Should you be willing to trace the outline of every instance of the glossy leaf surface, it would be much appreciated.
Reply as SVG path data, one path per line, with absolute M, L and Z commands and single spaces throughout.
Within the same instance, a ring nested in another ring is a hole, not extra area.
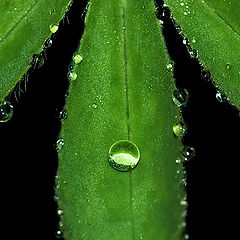
M 59 206 L 63 213 L 61 220 L 64 226 L 64 235 L 67 240 L 94 239 L 113 239 L 117 240 L 142 239 L 179 239 L 182 231 L 182 215 L 184 210 L 180 203 L 183 193 L 183 189 L 180 183 L 182 176 L 180 164 L 176 164 L 176 158 L 180 155 L 181 145 L 179 139 L 174 136 L 172 127 L 179 119 L 179 111 L 172 101 L 172 94 L 175 89 L 171 71 L 166 70 L 169 61 L 161 32 L 161 27 L 155 15 L 154 2 L 141 0 L 113 1 L 105 0 L 101 1 L 91 0 L 87 14 L 85 31 L 78 50 L 76 54 L 82 56 L 83 60 L 74 66 L 73 73 L 77 74 L 77 79 L 71 82 L 69 94 L 66 105 L 67 117 L 64 121 L 60 137 L 64 139 L 64 145 L 59 154 L 59 161 L 57 193 L 59 200 Z M 130 172 L 121 172 L 114 169 L 108 163 L 108 153 L 111 145 L 120 140 L 129 140 L 134 142 L 140 150 L 140 160 L 137 166 Z

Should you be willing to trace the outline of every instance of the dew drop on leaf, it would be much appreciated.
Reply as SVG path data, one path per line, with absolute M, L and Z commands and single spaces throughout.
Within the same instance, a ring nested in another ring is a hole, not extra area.
M 45 48 L 49 48 L 52 44 L 52 40 L 53 39 L 49 38 L 45 40 L 44 45 Z
M 227 62 L 226 67 L 229 71 L 231 69 L 231 65 L 228 63 Z
M 54 33 L 56 33 L 58 30 L 58 25 L 54 24 L 51 24 L 49 27 L 51 32 Z
M 59 113 L 59 118 L 61 121 L 66 119 L 67 117 L 67 111 L 68 110 L 64 109 Z
M 13 107 L 8 101 L 4 100 L 1 102 L 0 103 L 0 122 L 7 122 L 12 118 L 13 114 Z
M 75 64 L 79 64 L 83 59 L 84 58 L 80 55 L 74 55 L 73 58 L 73 60 Z
M 194 148 L 190 146 L 184 146 L 182 150 L 182 153 L 181 153 L 184 160 L 187 161 L 191 160 L 195 155 L 196 152 Z
M 185 89 L 177 89 L 176 91 L 175 89 L 172 95 L 172 98 L 173 102 L 176 106 L 180 107 L 186 104 L 188 100 L 189 96 L 188 91 Z
M 68 79 L 71 81 L 75 81 L 77 78 L 77 74 L 74 72 L 69 72 L 68 75 Z
M 173 66 L 171 63 L 169 65 L 168 63 L 166 67 L 168 71 L 172 72 L 173 70 Z
M 138 148 L 133 142 L 126 140 L 121 140 L 116 142 L 115 142 L 111 147 L 109 151 L 109 162 L 111 166 L 115 169 L 119 171 L 129 171 L 134 168 L 135 168 L 139 161 L 140 157 L 140 152 Z
M 173 132 L 175 136 L 179 137 L 183 137 L 186 132 L 187 128 L 185 124 L 183 122 L 179 122 L 173 125 Z
M 56 143 L 56 148 L 57 152 L 61 151 L 61 149 L 62 149 L 64 145 L 64 141 L 63 138 L 59 138 Z
M 216 94 L 216 99 L 220 102 L 226 102 L 227 101 L 227 97 L 226 94 L 219 90 L 218 90 Z

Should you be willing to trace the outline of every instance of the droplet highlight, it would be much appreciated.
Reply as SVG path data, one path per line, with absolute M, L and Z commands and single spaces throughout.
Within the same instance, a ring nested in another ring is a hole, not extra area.
M 188 103 L 189 96 L 188 91 L 185 89 L 178 89 L 174 90 L 174 91 L 172 95 L 172 100 L 175 105 L 179 107 L 186 105 L 187 101 Z
M 54 33 L 56 33 L 58 30 L 58 25 L 54 24 L 51 24 L 49 27 L 51 32 Z
M 136 167 L 139 161 L 140 157 L 140 152 L 138 148 L 133 142 L 126 140 L 121 140 L 116 142 L 110 147 L 109 154 L 109 162 L 111 166 L 112 167 L 117 170 L 125 172 L 125 171 L 129 171 Z
M 181 156 L 182 155 L 184 161 L 188 161 L 195 157 L 196 152 L 194 148 L 190 146 L 184 146 L 182 150 Z
M 74 63 L 77 64 L 81 63 L 83 59 L 84 58 L 80 55 L 74 55 L 73 58 Z
M 216 92 L 216 98 L 219 102 L 223 103 L 221 102 L 226 102 L 228 100 L 226 94 L 219 90 Z
M 56 143 L 56 148 L 57 152 L 60 152 L 62 149 L 64 145 L 64 141 L 63 138 L 59 138 Z
M 185 134 L 187 130 L 187 126 L 183 123 L 185 122 L 179 122 L 173 125 L 173 132 L 176 137 L 183 137 Z
M 12 118 L 13 114 L 13 107 L 8 101 L 4 100 L 5 101 L 0 102 L 0 122 L 7 122 Z

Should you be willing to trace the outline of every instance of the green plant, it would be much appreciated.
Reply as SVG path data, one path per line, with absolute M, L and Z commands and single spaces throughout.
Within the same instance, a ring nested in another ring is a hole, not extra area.
M 181 222 L 181 214 L 184 207 L 179 204 L 184 196 L 180 184 L 183 174 L 175 175 L 183 166 L 175 164 L 177 157 L 180 156 L 181 146 L 180 140 L 172 135 L 172 126 L 181 120 L 177 107 L 172 104 L 172 94 L 174 90 L 171 69 L 172 65 L 167 56 L 157 19 L 155 19 L 153 2 L 135 2 L 127 3 L 128 8 L 122 8 L 122 2 L 118 7 L 114 4 L 107 1 L 99 3 L 93 1 L 89 9 L 86 24 L 86 30 L 80 44 L 80 49 L 75 53 L 79 60 L 82 55 L 83 60 L 74 66 L 70 74 L 71 81 L 70 92 L 66 107 L 68 115 L 64 121 L 61 136 L 64 140 L 64 148 L 59 152 L 60 157 L 58 189 L 60 211 L 64 211 L 63 221 L 66 228 L 65 233 L 68 239 L 87 238 L 94 239 L 102 232 L 101 239 L 108 239 L 110 234 L 113 239 L 130 239 L 133 234 L 139 238 L 155 239 L 176 238 L 182 231 L 178 226 Z M 131 173 L 120 173 L 110 168 L 107 162 L 107 154 L 110 147 L 113 143 L 122 139 L 134 140 L 140 150 L 141 157 L 139 165 Z M 228 73 L 237 63 L 226 65 L 226 70 L 221 70 L 219 74 Z M 228 97 L 237 104 L 237 92 Z M 160 230 L 158 221 L 167 224 Z M 175 133 L 179 134 L 182 125 L 175 128 Z M 63 143 L 61 137 L 58 143 L 59 151 Z M 118 228 L 110 221 L 122 223 Z M 33 63 L 34 69 L 39 64 L 38 60 Z M 96 225 L 91 225 L 96 218 L 99 218 Z M 86 203 L 90 210 L 84 212 Z M 225 81 L 228 87 L 233 81 Z M 194 34 L 195 43 L 200 42 Z M 147 155 L 151 162 L 144 161 Z M 104 206 L 103 201 L 107 207 L 99 209 L 99 206 Z M 166 208 L 171 201 L 171 209 Z M 109 18 L 105 18 L 105 13 L 109 14 Z M 117 201 L 121 197 L 121 206 Z M 232 89 L 238 90 L 235 84 Z M 230 59 L 223 64 L 229 64 Z M 82 197 L 76 199 L 76 194 Z M 109 198 L 109 191 L 113 196 Z M 73 106 L 78 103 L 77 109 Z M 5 80 L 10 76 L 6 75 Z M 148 218 L 148 222 L 143 221 Z

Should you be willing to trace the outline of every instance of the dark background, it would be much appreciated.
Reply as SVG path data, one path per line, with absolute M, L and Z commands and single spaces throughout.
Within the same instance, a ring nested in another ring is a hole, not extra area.
M 62 24 L 59 30 L 53 37 L 53 45 L 46 51 L 47 59 L 41 68 L 29 73 L 29 80 L 18 85 L 10 99 L 14 107 L 14 117 L 7 123 L 0 124 L 0 144 L 2 168 L 1 180 L 2 218 L 1 234 L 7 234 L 7 239 L 37 239 L 52 240 L 56 239 L 56 233 L 58 226 L 57 206 L 54 200 L 54 184 L 57 165 L 57 154 L 55 150 L 55 146 L 60 128 L 59 114 L 64 104 L 68 83 L 67 74 L 72 55 L 77 46 L 83 30 L 83 13 L 86 1 L 81 4 L 77 0 Z M 183 115 L 189 129 L 183 140 L 184 144 L 193 146 L 197 153 L 195 158 L 186 164 L 188 203 L 187 230 L 192 240 L 205 239 L 232 239 L 237 232 L 235 217 L 239 201 L 238 190 L 238 173 L 240 124 L 238 111 L 227 103 L 220 103 L 215 99 L 216 90 L 210 81 L 204 81 L 201 77 L 201 68 L 196 59 L 190 57 L 180 35 L 178 35 L 166 11 L 162 17 L 162 8 L 159 7 L 158 17 L 165 21 L 163 31 L 169 52 L 176 64 L 174 70 L 177 86 L 188 90 L 190 94 L 190 101 L 183 110 Z

